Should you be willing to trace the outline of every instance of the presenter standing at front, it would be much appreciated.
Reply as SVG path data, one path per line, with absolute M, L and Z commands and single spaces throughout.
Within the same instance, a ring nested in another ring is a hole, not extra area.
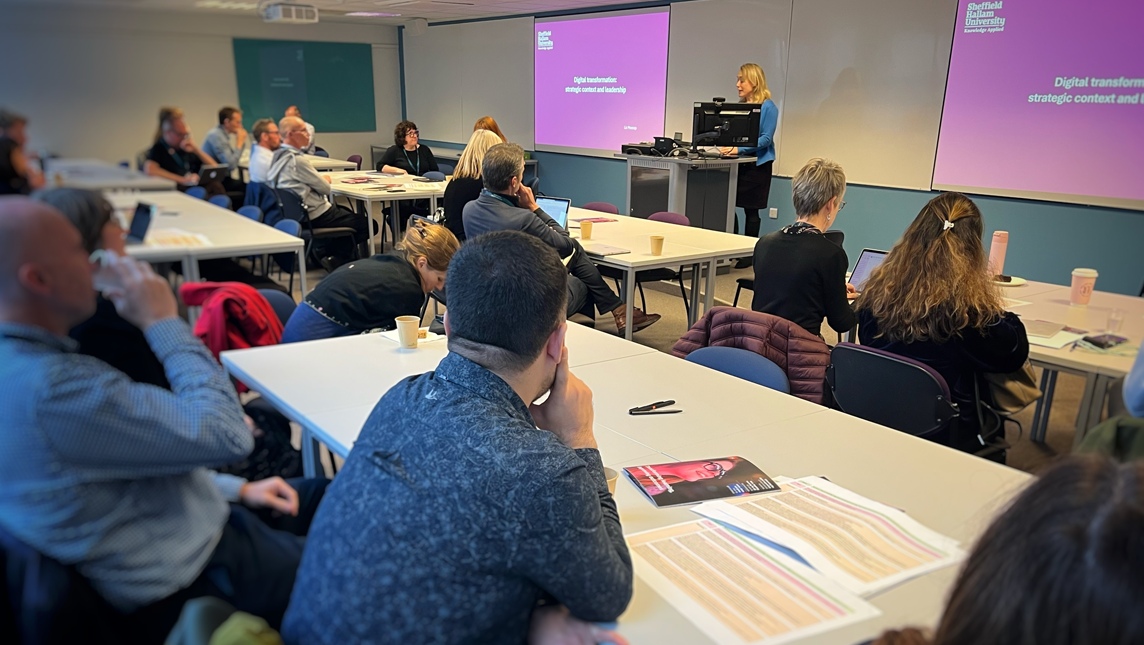
M 724 154 L 755 155 L 755 164 L 740 164 L 738 177 L 736 206 L 745 209 L 745 235 L 758 239 L 761 223 L 759 211 L 767 208 L 771 183 L 773 163 L 775 159 L 774 136 L 777 127 L 778 109 L 771 97 L 762 68 L 753 62 L 742 65 L 738 73 L 736 85 L 740 102 L 761 104 L 759 136 L 757 147 L 724 147 L 719 150 Z M 738 259 L 735 269 L 746 268 L 752 266 L 752 257 Z M 739 233 L 738 218 L 735 218 L 735 232 Z

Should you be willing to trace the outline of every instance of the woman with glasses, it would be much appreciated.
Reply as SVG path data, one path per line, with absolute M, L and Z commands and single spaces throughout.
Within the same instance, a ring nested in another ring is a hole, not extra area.
M 395 317 L 405 315 L 419 316 L 427 294 L 444 288 L 447 267 L 459 245 L 457 238 L 444 226 L 413 220 L 395 251 L 344 264 L 324 278 L 296 309 L 285 326 L 281 342 L 286 343 L 359 334 L 376 329 L 387 330 L 395 328 Z
M 838 164 L 824 158 L 813 158 L 792 179 L 793 200 L 797 219 L 795 223 L 760 238 L 754 250 L 755 289 L 752 304 L 753 310 L 777 316 L 799 325 L 813 334 L 819 335 L 824 317 L 835 331 L 842 333 L 852 328 L 857 321 L 848 301 L 857 296 L 855 288 L 845 280 L 849 263 L 845 250 L 824 235 L 845 205 L 843 198 L 846 186 L 844 172 Z
M 394 136 L 395 144 L 386 151 L 376 167 L 377 171 L 391 174 L 424 176 L 427 172 L 440 172 L 435 158 L 429 147 L 419 144 L 419 131 L 414 123 L 410 121 L 402 121 L 395 127 Z

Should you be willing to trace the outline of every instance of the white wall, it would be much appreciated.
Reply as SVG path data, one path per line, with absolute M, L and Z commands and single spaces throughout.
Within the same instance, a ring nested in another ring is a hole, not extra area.
M 239 103 L 232 43 L 233 37 L 372 43 L 377 132 L 356 133 L 317 133 L 317 143 L 339 159 L 360 153 L 368 165 L 370 145 L 391 145 L 393 127 L 401 117 L 399 58 L 396 27 L 331 22 L 304 26 L 266 24 L 256 17 L 116 9 L 48 9 L 6 5 L 0 19 L 0 59 L 8 62 L 0 67 L 0 105 L 29 117 L 30 149 L 68 157 L 93 157 L 110 161 L 131 160 L 153 142 L 159 106 L 180 106 L 187 114 L 187 121 L 197 141 L 216 123 L 218 108 Z M 279 115 L 243 115 L 248 129 L 256 118 L 283 116 Z

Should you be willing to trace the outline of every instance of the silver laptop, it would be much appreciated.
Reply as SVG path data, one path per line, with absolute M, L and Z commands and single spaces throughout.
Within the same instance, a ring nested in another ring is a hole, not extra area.
M 888 252 L 879 250 L 869 249 L 863 249 L 857 261 L 849 279 L 850 284 L 853 284 L 860 294 L 863 290 L 864 284 L 869 278 L 874 269 L 881 265 L 885 258 Z
M 544 196 L 534 198 L 538 206 L 558 223 L 563 228 L 567 228 L 567 222 L 570 206 L 570 199 Z

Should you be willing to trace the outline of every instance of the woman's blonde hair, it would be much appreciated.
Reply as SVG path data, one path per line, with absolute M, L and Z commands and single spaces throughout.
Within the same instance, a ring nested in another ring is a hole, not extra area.
M 767 84 L 765 74 L 760 66 L 754 63 L 746 63 L 741 66 L 738 73 L 738 77 L 746 81 L 752 85 L 752 91 L 750 95 L 740 100 L 740 102 L 753 103 L 762 103 L 767 100 L 772 96 Z
M 982 329 L 1000 319 L 1004 311 L 1002 300 L 987 267 L 987 258 L 982 245 L 983 219 L 978 207 L 965 195 L 950 192 L 940 195 L 928 202 L 890 252 L 881 266 L 873 271 L 857 302 L 857 309 L 869 311 L 877 322 L 880 336 L 906 343 L 925 341 L 941 343 L 959 335 L 966 328 Z
M 477 120 L 474 126 L 474 131 L 481 130 L 486 130 L 495 134 L 500 138 L 501 142 L 507 142 L 507 139 L 499 127 L 496 121 L 490 116 L 484 116 Z
M 481 178 L 481 170 L 484 157 L 490 148 L 503 142 L 496 134 L 488 130 L 480 129 L 473 132 L 459 160 L 453 175 L 454 178 L 469 178 L 476 179 Z
M 430 269 L 445 272 L 454 254 L 460 248 L 460 243 L 452 232 L 444 226 L 412 218 L 402 240 L 396 248 L 404 252 L 410 262 L 416 264 L 416 260 L 421 257 L 425 258 Z

